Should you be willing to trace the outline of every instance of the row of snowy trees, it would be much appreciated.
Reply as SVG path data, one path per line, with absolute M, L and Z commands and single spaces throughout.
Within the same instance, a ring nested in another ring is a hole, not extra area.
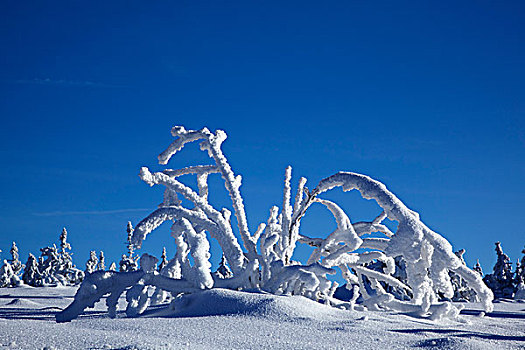
M 40 249 L 40 255 L 38 259 L 30 252 L 25 265 L 20 262 L 17 245 L 14 241 L 10 251 L 11 255 L 11 259 L 4 261 L 0 271 L 0 287 L 12 287 L 24 284 L 37 287 L 44 286 L 69 285 L 76 285 L 81 283 L 84 278 L 84 272 L 76 268 L 73 262 L 71 250 L 71 246 L 67 241 L 67 231 L 64 227 L 59 237 L 60 245 L 58 249 L 55 244 Z
M 22 283 L 36 287 L 50 285 L 77 285 L 83 280 L 84 274 L 106 270 L 105 257 L 102 250 L 97 257 L 96 251 L 91 251 L 84 271 L 77 270 L 72 261 L 71 245 L 67 241 L 67 232 L 65 227 L 60 236 L 60 248 L 58 252 L 55 246 L 42 248 L 39 260 L 31 252 L 25 265 L 19 260 L 18 247 L 14 241 L 10 251 L 11 259 L 5 261 L 0 270 L 0 287 L 15 287 Z M 523 257 L 516 262 L 516 268 L 512 272 L 512 264 L 509 257 L 503 252 L 500 242 L 496 242 L 497 260 L 492 273 L 484 276 L 479 260 L 473 268 L 483 279 L 486 284 L 493 292 L 496 298 L 508 298 L 525 299 L 525 249 L 523 249 Z M 478 301 L 476 294 L 461 277 L 449 271 L 454 293 L 451 301 Z M 127 227 L 128 238 L 126 245 L 129 253 L 122 255 L 118 271 L 123 272 L 138 271 L 138 261 L 139 256 L 134 254 L 135 250 L 130 240 L 134 229 L 129 221 Z M 401 258 L 395 258 L 395 270 L 393 277 L 406 284 L 406 264 Z M 223 255 L 217 270 L 213 274 L 219 278 L 231 278 L 232 274 Z M 409 300 L 412 294 L 401 288 L 393 287 L 383 283 L 383 287 L 400 299 Z M 163 248 L 157 269 L 158 273 L 166 273 L 169 261 L 167 257 L 166 248 Z M 382 271 L 386 266 L 382 261 L 373 261 L 366 266 L 374 271 Z M 463 257 L 465 250 L 454 252 L 461 260 L 465 264 Z M 112 271 L 117 271 L 117 266 L 114 261 L 107 270 Z M 160 301 L 165 301 L 169 298 L 168 294 L 164 294 Z M 351 291 L 352 287 L 343 286 Z M 364 281 L 369 285 L 368 279 Z
M 495 242 L 496 248 L 497 260 L 492 274 L 487 274 L 483 279 L 486 284 L 493 292 L 496 298 L 504 298 L 525 299 L 525 249 L 522 250 L 523 256 L 521 259 L 516 262 L 516 267 L 514 271 L 512 271 L 512 264 L 510 258 L 503 251 L 500 242 Z
M 17 246 L 14 241 L 10 250 L 11 259 L 4 260 L 0 270 L 0 287 L 15 287 L 23 284 L 35 287 L 65 285 L 77 285 L 81 283 L 86 275 L 101 270 L 106 270 L 104 252 L 100 251 L 98 257 L 96 251 L 92 251 L 83 271 L 77 268 L 73 263 L 70 243 L 67 240 L 68 231 L 64 228 L 61 233 L 59 238 L 60 244 L 58 248 L 55 244 L 40 249 L 40 255 L 38 258 L 30 252 L 26 264 L 21 263 Z M 139 269 L 138 262 L 139 257 L 135 253 L 135 249 L 131 241 L 133 230 L 130 222 L 128 222 L 127 231 L 128 235 L 127 244 L 128 253 L 123 255 L 119 263 L 119 272 L 137 271 Z M 113 262 L 109 267 L 109 271 L 117 271 L 117 265 Z M 166 252 L 164 248 L 162 257 L 165 266 L 167 263 Z M 158 268 L 163 268 L 161 264 Z
M 95 251 L 91 251 L 84 271 L 77 270 L 72 260 L 71 245 L 67 241 L 67 232 L 64 228 L 59 238 L 61 247 L 57 249 L 55 245 L 41 249 L 41 256 L 37 259 L 31 252 L 25 265 L 19 260 L 18 247 L 14 241 L 10 251 L 11 259 L 5 261 L 0 269 L 0 287 L 14 287 L 23 283 L 31 286 L 68 285 L 78 285 L 83 279 L 85 274 L 106 270 L 104 253 L 100 251 L 98 257 Z M 512 264 L 509 257 L 503 252 L 500 241 L 496 243 L 497 260 L 492 273 L 484 276 L 479 260 L 473 268 L 483 279 L 496 298 L 508 298 L 525 299 L 525 249 L 523 249 L 523 257 L 516 262 L 516 268 L 512 272 Z M 451 301 L 478 301 L 476 294 L 468 285 L 466 281 L 456 274 L 449 272 L 454 292 Z M 128 238 L 126 244 L 129 253 L 122 255 L 118 271 L 123 272 L 137 271 L 139 269 L 138 262 L 139 256 L 135 254 L 135 249 L 131 241 L 133 229 L 130 221 L 127 225 Z M 403 283 L 407 283 L 406 264 L 401 258 L 394 259 L 395 267 L 393 277 Z M 411 293 L 404 289 L 388 285 L 383 282 L 383 287 L 398 298 L 404 300 L 411 299 Z M 227 264 L 224 254 L 214 276 L 225 279 L 232 277 L 232 273 Z M 169 261 L 164 247 L 156 270 L 160 273 L 167 273 Z M 375 271 L 383 271 L 386 267 L 385 263 L 376 260 L 367 264 L 367 267 Z M 454 253 L 466 265 L 463 257 L 465 250 L 463 249 Z M 114 261 L 107 270 L 112 271 L 117 271 L 117 266 Z M 158 298 L 158 302 L 165 301 L 170 297 L 164 293 L 162 298 Z M 365 282 L 368 286 L 371 282 L 365 278 Z M 344 288 L 352 290 L 350 286 Z

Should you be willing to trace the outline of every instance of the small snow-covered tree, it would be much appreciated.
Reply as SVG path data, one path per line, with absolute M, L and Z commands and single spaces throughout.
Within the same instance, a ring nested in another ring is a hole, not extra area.
M 60 250 L 58 256 L 59 263 L 53 273 L 58 276 L 63 276 L 58 278 L 60 280 L 65 281 L 65 284 L 72 285 L 76 285 L 80 283 L 83 279 L 84 275 L 83 271 L 77 269 L 73 262 L 72 253 L 70 252 L 72 248 L 70 243 L 67 241 L 68 233 L 65 227 L 64 227 L 59 237 L 60 245 Z
M 511 259 L 503 251 L 500 242 L 495 242 L 496 247 L 495 250 L 497 254 L 497 260 L 492 274 L 487 274 L 483 279 L 488 287 L 492 290 L 496 298 L 512 298 L 514 294 L 514 285 Z
M 117 267 L 115 262 L 112 262 L 109 268 L 109 271 L 117 271 Z
M 13 287 L 17 286 L 21 283 L 20 279 L 15 272 L 11 264 L 6 260 L 5 261 L 4 259 L 3 264 L 0 268 L 0 288 L 7 287 Z
M 171 129 L 175 140 L 158 157 L 160 165 L 166 165 L 170 159 L 188 144 L 197 141 L 214 163 L 209 165 L 197 165 L 179 169 L 165 169 L 154 173 L 144 166 L 139 175 L 149 186 L 164 185 L 164 201 L 147 217 L 137 224 L 134 230 L 128 224 L 128 246 L 139 249 L 147 235 L 165 222 L 171 222 L 171 234 L 175 241 L 176 249 L 175 257 L 163 268 L 163 273 L 147 269 L 122 273 L 96 272 L 89 276 L 80 288 L 74 302 L 57 316 L 57 321 L 67 321 L 75 317 L 86 307 L 93 304 L 105 294 L 109 294 L 108 305 L 110 316 L 114 316 L 117 298 L 125 291 L 128 302 L 128 315 L 135 316 L 143 311 L 148 302 L 147 285 L 176 295 L 212 288 L 257 289 L 268 293 L 298 295 L 339 307 L 353 308 L 359 294 L 363 308 L 393 310 L 438 319 L 445 317 L 456 318 L 461 308 L 448 302 L 438 302 L 439 294 L 451 299 L 454 294 L 449 272 L 456 274 L 476 293 L 486 310 L 491 312 L 493 295 L 483 282 L 480 275 L 467 267 L 453 252 L 450 243 L 423 223 L 418 214 L 403 203 L 380 182 L 365 175 L 348 172 L 340 172 L 321 180 L 313 190 L 307 189 L 305 177 L 299 180 L 293 204 L 291 193 L 292 168 L 286 167 L 282 207 L 272 206 L 267 222 L 260 224 L 255 232 L 250 232 L 241 191 L 242 177 L 234 172 L 222 151 L 222 145 L 226 138 L 225 131 L 187 130 L 180 125 Z M 339 187 L 346 191 L 357 190 L 364 199 L 374 199 L 382 211 L 373 221 L 352 222 L 345 210 L 335 203 L 322 197 L 324 193 Z M 337 228 L 323 237 L 309 237 L 300 231 L 301 220 L 313 204 L 325 207 L 334 217 Z M 210 203 L 208 177 L 220 173 L 231 200 L 231 208 L 217 208 Z M 217 240 L 231 271 L 231 277 L 225 278 L 211 272 L 208 236 Z M 326 277 L 334 273 L 341 271 L 343 277 L 354 292 L 351 302 L 343 302 L 332 297 L 338 285 Z M 298 244 L 307 244 L 315 249 L 306 262 L 294 261 L 294 252 Z M 393 276 L 396 271 L 396 258 L 405 265 L 406 283 Z M 195 175 L 197 182 L 196 189 L 181 180 L 183 175 Z M 402 300 L 388 290 L 388 286 L 401 290 L 411 300 Z M 387 219 L 397 222 L 396 232 L 392 232 L 383 222 Z M 380 271 L 368 267 L 373 262 L 382 262 Z M 177 196 L 182 195 L 192 205 L 186 206 Z M 236 220 L 231 220 L 232 210 Z
M 130 221 L 128 221 L 126 230 L 128 234 L 127 243 L 128 253 L 130 257 L 132 257 L 134 253 L 135 247 L 134 249 L 134 245 L 132 242 L 133 231 L 134 231 L 133 227 Z
M 61 268 L 64 269 L 71 269 L 73 266 L 72 257 L 69 251 L 71 250 L 71 245 L 67 241 L 67 233 L 68 235 L 66 228 L 64 227 L 59 237 L 60 245 L 59 259 L 61 260 Z
M 39 268 L 39 264 L 36 257 L 30 253 L 27 261 L 25 267 L 22 277 L 23 282 L 28 285 L 35 287 L 39 287 L 43 286 L 44 282 L 44 275 L 40 272 Z
M 126 245 L 128 250 L 128 255 L 123 254 L 121 259 L 119 263 L 119 271 L 123 272 L 138 271 L 138 262 L 139 256 L 134 256 L 134 252 L 135 248 L 132 239 L 133 232 L 134 230 L 132 224 L 128 220 L 127 227 L 127 241 Z
M 104 252 L 100 250 L 98 263 L 96 269 L 96 270 L 100 270 L 104 271 L 106 269 L 105 265 L 105 261 Z
M 476 264 L 473 268 L 474 271 L 478 273 L 482 278 L 484 276 L 483 271 L 481 266 L 479 262 L 479 260 L 477 260 Z
M 224 279 L 231 278 L 233 275 L 230 269 L 227 264 L 226 258 L 225 258 L 224 254 L 223 254 L 220 262 L 216 272 L 215 271 L 215 275 L 222 279 Z
M 515 283 L 515 292 L 514 299 L 519 300 L 525 300 L 525 249 L 523 249 L 522 252 L 524 254 L 520 261 L 518 260 L 516 269 L 515 274 L 514 285 Z
M 15 275 L 18 276 L 20 275 L 24 267 L 24 265 L 20 262 L 19 257 L 18 248 L 15 242 L 13 242 L 11 247 L 10 252 L 12 258 L 9 261 L 11 267 Z
M 97 270 L 98 262 L 96 251 L 90 251 L 90 256 L 87 262 L 86 263 L 86 267 L 85 272 L 86 274 L 90 274 Z
M 68 233 L 65 227 L 64 227 L 59 237 L 60 245 L 60 252 L 63 254 L 68 254 L 68 251 L 72 249 L 72 248 L 69 242 L 67 242 L 67 237 Z
M 162 251 L 161 258 L 158 268 L 158 270 L 160 273 L 163 269 L 163 268 L 167 266 L 169 262 L 167 258 L 167 254 L 166 249 L 164 246 Z

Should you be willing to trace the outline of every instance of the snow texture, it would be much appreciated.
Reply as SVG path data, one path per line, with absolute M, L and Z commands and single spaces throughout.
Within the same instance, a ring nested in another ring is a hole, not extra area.
M 122 317 L 122 312 L 117 312 L 117 319 L 107 318 L 103 312 L 106 302 L 104 298 L 87 314 L 70 323 L 55 323 L 52 318 L 53 313 L 68 305 L 77 287 L 39 288 L 20 287 L 16 288 L 0 288 L 0 349 L 135 349 L 140 350 L 169 349 L 391 349 L 504 350 L 524 349 L 525 335 L 523 331 L 524 303 L 495 302 L 495 310 L 480 318 L 481 306 L 476 303 L 465 304 L 467 309 L 462 310 L 461 321 L 431 321 L 416 319 L 390 312 L 348 311 L 326 306 L 299 296 L 278 296 L 267 294 L 242 292 L 220 289 L 214 289 L 182 296 L 170 306 L 153 308 L 147 317 L 127 319 Z M 122 296 L 117 302 L 120 308 L 125 309 L 126 300 Z

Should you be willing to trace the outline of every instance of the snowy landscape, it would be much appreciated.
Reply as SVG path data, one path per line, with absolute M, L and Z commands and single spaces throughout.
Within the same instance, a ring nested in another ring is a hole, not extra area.
M 173 143 L 157 157 L 163 166 L 188 144 L 198 141 L 213 163 L 151 173 L 147 167 L 140 168 L 140 178 L 149 185 L 165 186 L 163 203 L 135 227 L 128 221 L 128 254 L 123 255 L 118 267 L 114 263 L 106 269 L 104 254 L 93 251 L 83 271 L 73 264 L 67 229 L 63 229 L 59 238 L 60 244 L 42 248 L 39 259 L 31 253 L 26 264 L 20 262 L 16 243 L 10 249 L 11 258 L 0 267 L 0 298 L 1 346 L 8 349 L 65 348 L 155 349 L 159 348 L 226 349 L 266 348 L 270 349 L 361 348 L 517 349 L 525 347 L 525 254 L 514 270 L 500 243 L 496 243 L 497 262 L 491 274 L 484 275 L 479 263 L 471 270 L 463 259 L 464 249 L 454 253 L 448 240 L 430 229 L 383 184 L 365 175 L 342 171 L 322 180 L 310 191 L 305 177 L 299 180 L 292 204 L 291 167 L 286 168 L 282 207 L 272 206 L 268 220 L 251 233 L 246 223 L 246 215 L 240 188 L 243 177 L 234 173 L 221 149 L 226 137 L 225 131 L 190 130 L 177 126 L 172 128 Z M 321 195 L 338 186 L 345 191 L 358 190 L 363 198 L 375 200 L 382 210 L 372 222 L 351 222 L 345 210 Z M 300 232 L 301 221 L 312 204 L 324 205 L 334 217 L 338 228 L 325 237 L 310 237 Z M 149 234 L 166 221 L 171 222 L 171 233 L 176 246 L 176 255 L 168 260 L 165 249 L 160 260 L 149 253 L 135 254 Z M 229 209 L 213 207 L 209 201 L 208 175 L 220 174 L 231 199 L 235 222 Z M 210 262 L 210 237 L 218 240 L 223 257 L 215 272 Z M 310 245 L 312 251 L 306 261 L 295 260 L 294 252 L 298 244 Z M 188 175 L 196 177 L 196 190 L 182 181 Z M 343 285 L 328 277 L 338 274 L 345 280 Z
M 219 289 L 201 293 L 184 302 L 184 307 L 168 315 L 154 315 L 160 309 L 153 309 L 151 314 L 138 318 L 127 318 L 119 312 L 116 319 L 108 318 L 103 302 L 96 304 L 94 309 L 89 309 L 79 318 L 69 323 L 56 323 L 54 317 L 56 312 L 65 307 L 73 300 L 76 288 L 68 287 L 40 287 L 0 288 L 0 349 L 320 349 L 413 349 L 523 349 L 525 341 L 525 304 L 508 300 L 495 303 L 494 311 L 483 317 L 478 317 L 483 308 L 478 303 L 466 304 L 460 320 L 436 322 L 390 311 L 345 311 L 319 304 L 303 297 L 245 293 Z
M 525 350 L 525 227 L 521 222 L 525 208 L 525 0 L 490 1 L 248 1 L 0 1 L 0 350 L 30 350 L 281 349 L 342 350 L 438 349 Z

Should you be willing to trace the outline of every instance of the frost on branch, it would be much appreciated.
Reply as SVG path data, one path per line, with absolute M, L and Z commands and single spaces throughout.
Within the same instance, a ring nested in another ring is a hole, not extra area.
M 431 230 L 420 221 L 418 214 L 408 208 L 392 193 L 383 184 L 364 175 L 347 172 L 340 172 L 321 181 L 318 186 L 313 192 L 318 195 L 335 187 L 342 187 L 343 191 L 358 190 L 365 199 L 374 199 L 383 210 L 389 219 L 398 222 L 397 232 L 389 239 L 385 246 L 384 253 L 389 257 L 402 256 L 407 263 L 407 282 L 413 293 L 412 305 L 420 305 L 422 313 L 431 312 L 431 306 L 437 302 L 437 296 L 434 287 L 449 296 L 451 289 L 448 273 L 450 271 L 461 277 L 475 291 L 487 311 L 491 311 L 493 295 L 477 273 L 467 268 L 453 252 L 450 244 L 443 237 Z M 402 302 L 383 300 L 376 305 L 399 309 L 403 309 L 398 305 Z M 379 295 L 383 292 L 379 287 Z
M 117 300 L 122 294 L 126 295 L 128 316 L 139 316 L 151 304 L 160 304 L 176 299 L 177 295 L 213 288 L 259 291 L 273 294 L 300 295 L 332 306 L 354 310 L 392 310 L 434 319 L 457 318 L 461 308 L 440 299 L 454 297 L 453 280 L 470 293 L 475 293 L 488 312 L 492 309 L 492 292 L 484 285 L 480 274 L 467 268 L 460 256 L 455 255 L 450 244 L 441 236 L 427 227 L 416 212 L 409 209 L 381 183 L 364 175 L 347 172 L 340 172 L 320 181 L 316 189 L 308 190 L 306 177 L 299 179 L 292 198 L 292 167 L 285 168 L 282 207 L 273 206 L 270 210 L 268 219 L 252 234 L 249 229 L 240 189 L 242 177 L 234 173 L 221 148 L 226 136 L 225 131 L 187 130 L 180 125 L 171 129 L 175 140 L 158 157 L 160 165 L 166 165 L 170 159 L 190 143 L 199 141 L 201 150 L 208 154 L 213 164 L 195 165 L 180 169 L 165 169 L 155 172 L 146 167 L 140 169 L 140 178 L 150 186 L 159 185 L 164 187 L 163 202 L 134 228 L 128 223 L 128 255 L 122 258 L 132 259 L 134 248 L 139 249 L 147 235 L 165 222 L 169 222 L 176 249 L 175 256 L 170 260 L 163 254 L 160 271 L 155 268 L 157 261 L 147 254 L 141 256 L 141 270 L 121 269 L 120 273 L 109 271 L 96 271 L 90 274 L 80 288 L 73 304 L 57 316 L 57 321 L 70 321 L 105 295 L 110 316 L 115 318 Z M 338 204 L 319 196 L 338 186 L 345 191 L 358 190 L 364 199 L 374 199 L 382 210 L 373 221 L 352 222 L 349 215 Z M 312 205 L 322 205 L 334 216 L 337 228 L 329 234 L 322 232 L 312 238 L 301 232 L 301 221 Z M 210 202 L 209 177 L 220 173 L 231 200 L 231 208 L 216 208 Z M 211 273 L 209 236 L 219 242 L 223 257 L 219 269 Z M 352 297 L 346 302 L 334 297 L 338 284 L 328 277 L 339 272 L 343 275 L 347 290 L 352 290 Z M 309 245 L 314 249 L 306 261 L 294 261 L 294 253 L 298 243 Z M 386 218 L 399 224 L 393 233 L 384 222 Z M 189 176 L 195 176 L 197 185 L 193 187 L 182 181 Z M 231 212 L 235 215 L 236 228 L 232 225 Z

